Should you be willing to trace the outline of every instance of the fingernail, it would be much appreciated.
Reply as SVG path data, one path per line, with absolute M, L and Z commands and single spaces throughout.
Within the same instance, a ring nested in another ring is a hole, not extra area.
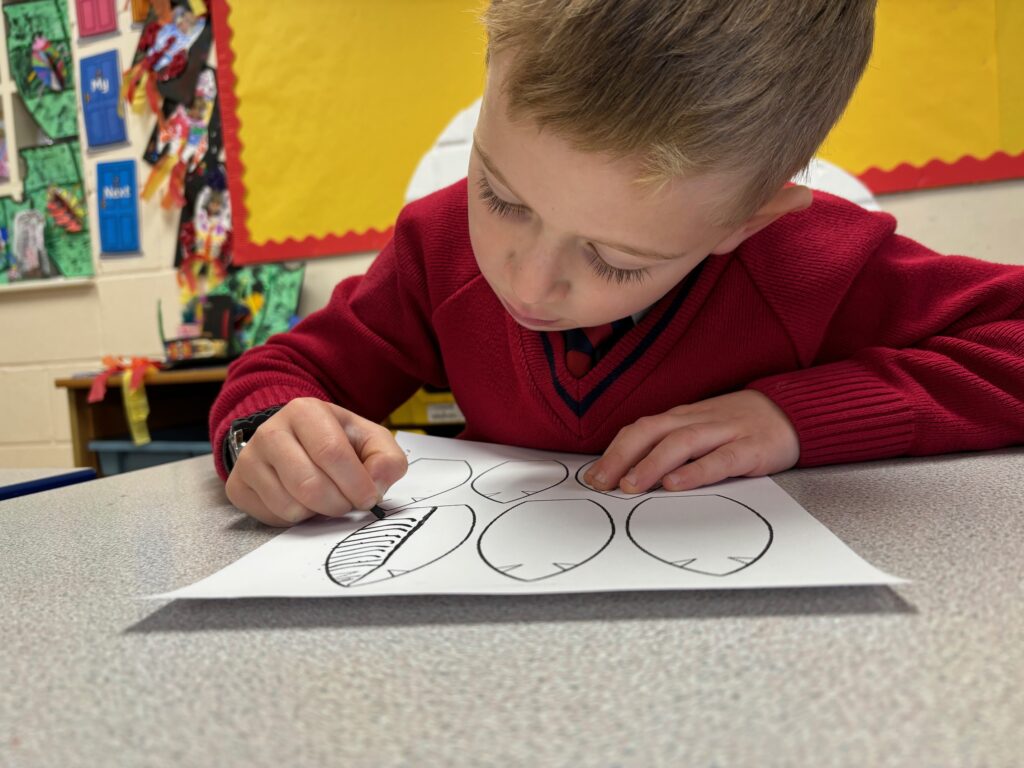
M 600 470 L 588 473 L 587 477 L 588 481 L 591 485 L 599 485 L 603 486 L 606 482 L 607 478 L 603 470 Z
M 373 496 L 365 498 L 360 507 L 360 509 L 366 511 L 370 510 L 381 500 L 380 496 Z
M 635 471 L 630 471 L 625 477 L 622 482 L 624 486 L 625 485 L 636 487 L 637 485 L 637 476 Z
M 680 480 L 679 475 L 671 474 L 666 476 L 663 480 L 662 484 L 664 488 L 670 489 L 675 487 L 679 485 Z
M 378 498 L 374 503 L 383 499 L 385 494 L 389 487 L 387 483 L 379 479 L 374 481 L 378 492 Z

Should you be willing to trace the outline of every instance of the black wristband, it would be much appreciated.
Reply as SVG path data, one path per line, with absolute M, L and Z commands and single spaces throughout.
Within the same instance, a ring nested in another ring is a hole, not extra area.
M 258 427 L 283 408 L 283 404 L 271 407 L 259 412 L 233 420 L 222 445 L 222 456 L 225 468 L 229 474 L 237 459 L 238 454 L 255 433 Z

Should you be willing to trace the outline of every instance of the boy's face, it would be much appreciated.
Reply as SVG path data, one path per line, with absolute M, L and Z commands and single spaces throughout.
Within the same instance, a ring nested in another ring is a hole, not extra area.
M 500 87 L 502 56 L 491 57 L 487 85 L 469 167 L 469 225 L 471 240 L 480 270 L 505 307 L 521 325 L 536 330 L 558 330 L 599 325 L 640 312 L 658 301 L 711 252 L 729 252 L 737 243 L 738 230 L 710 224 L 706 213 L 711 201 L 727 201 L 730 184 L 725 178 L 710 175 L 646 186 L 635 184 L 640 165 L 577 150 L 567 141 L 537 127 L 530 121 L 512 122 L 507 115 Z

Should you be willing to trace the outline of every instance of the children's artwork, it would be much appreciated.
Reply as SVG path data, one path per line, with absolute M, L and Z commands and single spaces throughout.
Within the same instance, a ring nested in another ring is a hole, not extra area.
M 77 278 L 94 275 L 94 269 L 79 146 L 74 74 L 70 51 L 67 0 L 32 0 L 3 5 L 11 78 L 17 90 L 12 92 L 15 107 L 21 102 L 31 119 L 9 119 L 0 128 L 13 132 L 0 140 L 0 179 L 15 182 L 11 196 L 0 197 L 0 284 L 23 279 L 56 277 Z
M 104 254 L 127 253 L 139 252 L 139 228 L 135 160 L 97 163 L 98 216 L 100 228 L 101 250 Z
M 44 93 L 48 91 L 63 91 L 67 82 L 69 58 L 67 50 L 50 41 L 44 34 L 38 33 L 33 37 L 31 51 L 32 68 L 28 75 L 28 85 L 38 93 Z
M 49 189 L 47 203 L 47 210 L 56 226 L 69 233 L 77 233 L 83 230 L 86 213 L 83 203 L 73 191 L 53 184 Z
M 7 278 L 12 281 L 22 279 L 48 278 L 54 275 L 55 271 L 47 253 L 45 239 L 45 221 L 43 215 L 37 210 L 24 210 L 17 213 L 14 217 L 13 246 L 12 252 L 13 262 Z
M 190 104 L 178 104 L 168 118 L 160 123 L 154 154 L 159 158 L 152 168 L 142 191 L 142 198 L 148 200 L 165 181 L 166 188 L 162 198 L 162 208 L 182 208 L 186 203 L 185 192 L 186 178 L 204 161 L 209 150 L 208 128 L 214 113 L 216 97 L 216 79 L 213 69 L 205 69 L 199 78 L 195 94 Z
M 10 180 L 10 171 L 7 146 L 6 133 L 6 129 L 4 121 L 0 118 L 0 184 Z
M 133 23 L 138 24 L 145 23 L 149 17 L 151 12 L 151 4 L 150 0 L 131 0 L 131 10 Z
M 600 493 L 581 483 L 579 471 L 592 457 L 400 433 L 397 439 L 409 457 L 409 473 L 391 488 L 376 514 L 358 512 L 339 519 L 318 518 L 289 529 L 241 559 L 195 584 L 156 598 L 333 597 L 410 594 L 514 594 L 605 591 L 719 589 L 893 584 L 904 582 L 867 564 L 768 478 L 732 480 L 689 492 L 654 491 L 630 496 Z
M 77 135 L 77 110 L 65 4 L 62 0 L 33 0 L 29 2 L 3 5 L 7 20 L 7 44 L 12 76 L 28 111 L 46 135 L 52 139 L 69 138 Z
M 272 335 L 289 330 L 297 321 L 297 312 L 305 268 L 303 264 L 287 265 L 266 264 L 243 268 L 230 272 L 226 278 L 209 291 L 209 296 L 230 295 L 234 302 L 234 335 L 231 352 L 238 354 L 254 346 L 262 344 Z M 182 318 L 187 322 L 195 322 L 201 318 L 190 318 L 187 306 Z
M 22 200 L 16 201 L 9 197 L 0 198 L 0 256 L 3 268 L 0 272 L 0 283 L 32 278 L 65 277 L 71 278 L 91 276 L 94 272 L 88 223 L 83 203 L 84 197 L 77 142 L 71 141 L 19 150 L 26 170 L 23 180 Z
M 80 59 L 80 78 L 82 89 L 83 116 L 89 147 L 97 147 L 126 142 L 127 137 L 125 122 L 121 113 L 119 92 L 120 70 L 117 50 L 111 51 Z
M 79 36 L 84 38 L 112 32 L 117 30 L 117 12 L 115 6 L 115 0 L 76 0 L 76 14 Z
M 204 185 L 195 197 L 195 203 L 182 210 L 182 218 L 179 228 L 178 282 L 182 290 L 182 305 L 186 306 L 197 296 L 203 295 L 214 288 L 225 278 L 230 261 L 231 243 L 231 205 L 223 172 L 219 169 L 215 169 L 206 176 Z M 186 215 L 190 208 L 191 216 Z
M 122 78 L 122 96 L 135 112 L 144 113 L 147 103 L 150 110 L 162 120 L 161 96 L 183 103 L 189 102 L 195 86 L 195 80 L 207 57 L 212 37 L 207 23 L 205 3 L 201 0 L 162 0 L 154 3 L 140 38 L 132 65 Z

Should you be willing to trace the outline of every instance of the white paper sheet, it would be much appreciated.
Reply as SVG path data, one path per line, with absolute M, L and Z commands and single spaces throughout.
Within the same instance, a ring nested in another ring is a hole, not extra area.
M 513 594 L 636 590 L 786 587 L 904 583 L 866 563 L 768 478 L 733 480 L 690 492 L 655 491 L 636 495 L 597 492 L 582 483 L 582 469 L 595 458 L 400 433 L 398 440 L 409 456 L 409 473 L 391 489 L 381 505 L 388 513 L 382 520 L 364 512 L 341 519 L 318 519 L 296 526 L 212 575 L 188 587 L 155 598 L 326 597 L 413 594 Z

